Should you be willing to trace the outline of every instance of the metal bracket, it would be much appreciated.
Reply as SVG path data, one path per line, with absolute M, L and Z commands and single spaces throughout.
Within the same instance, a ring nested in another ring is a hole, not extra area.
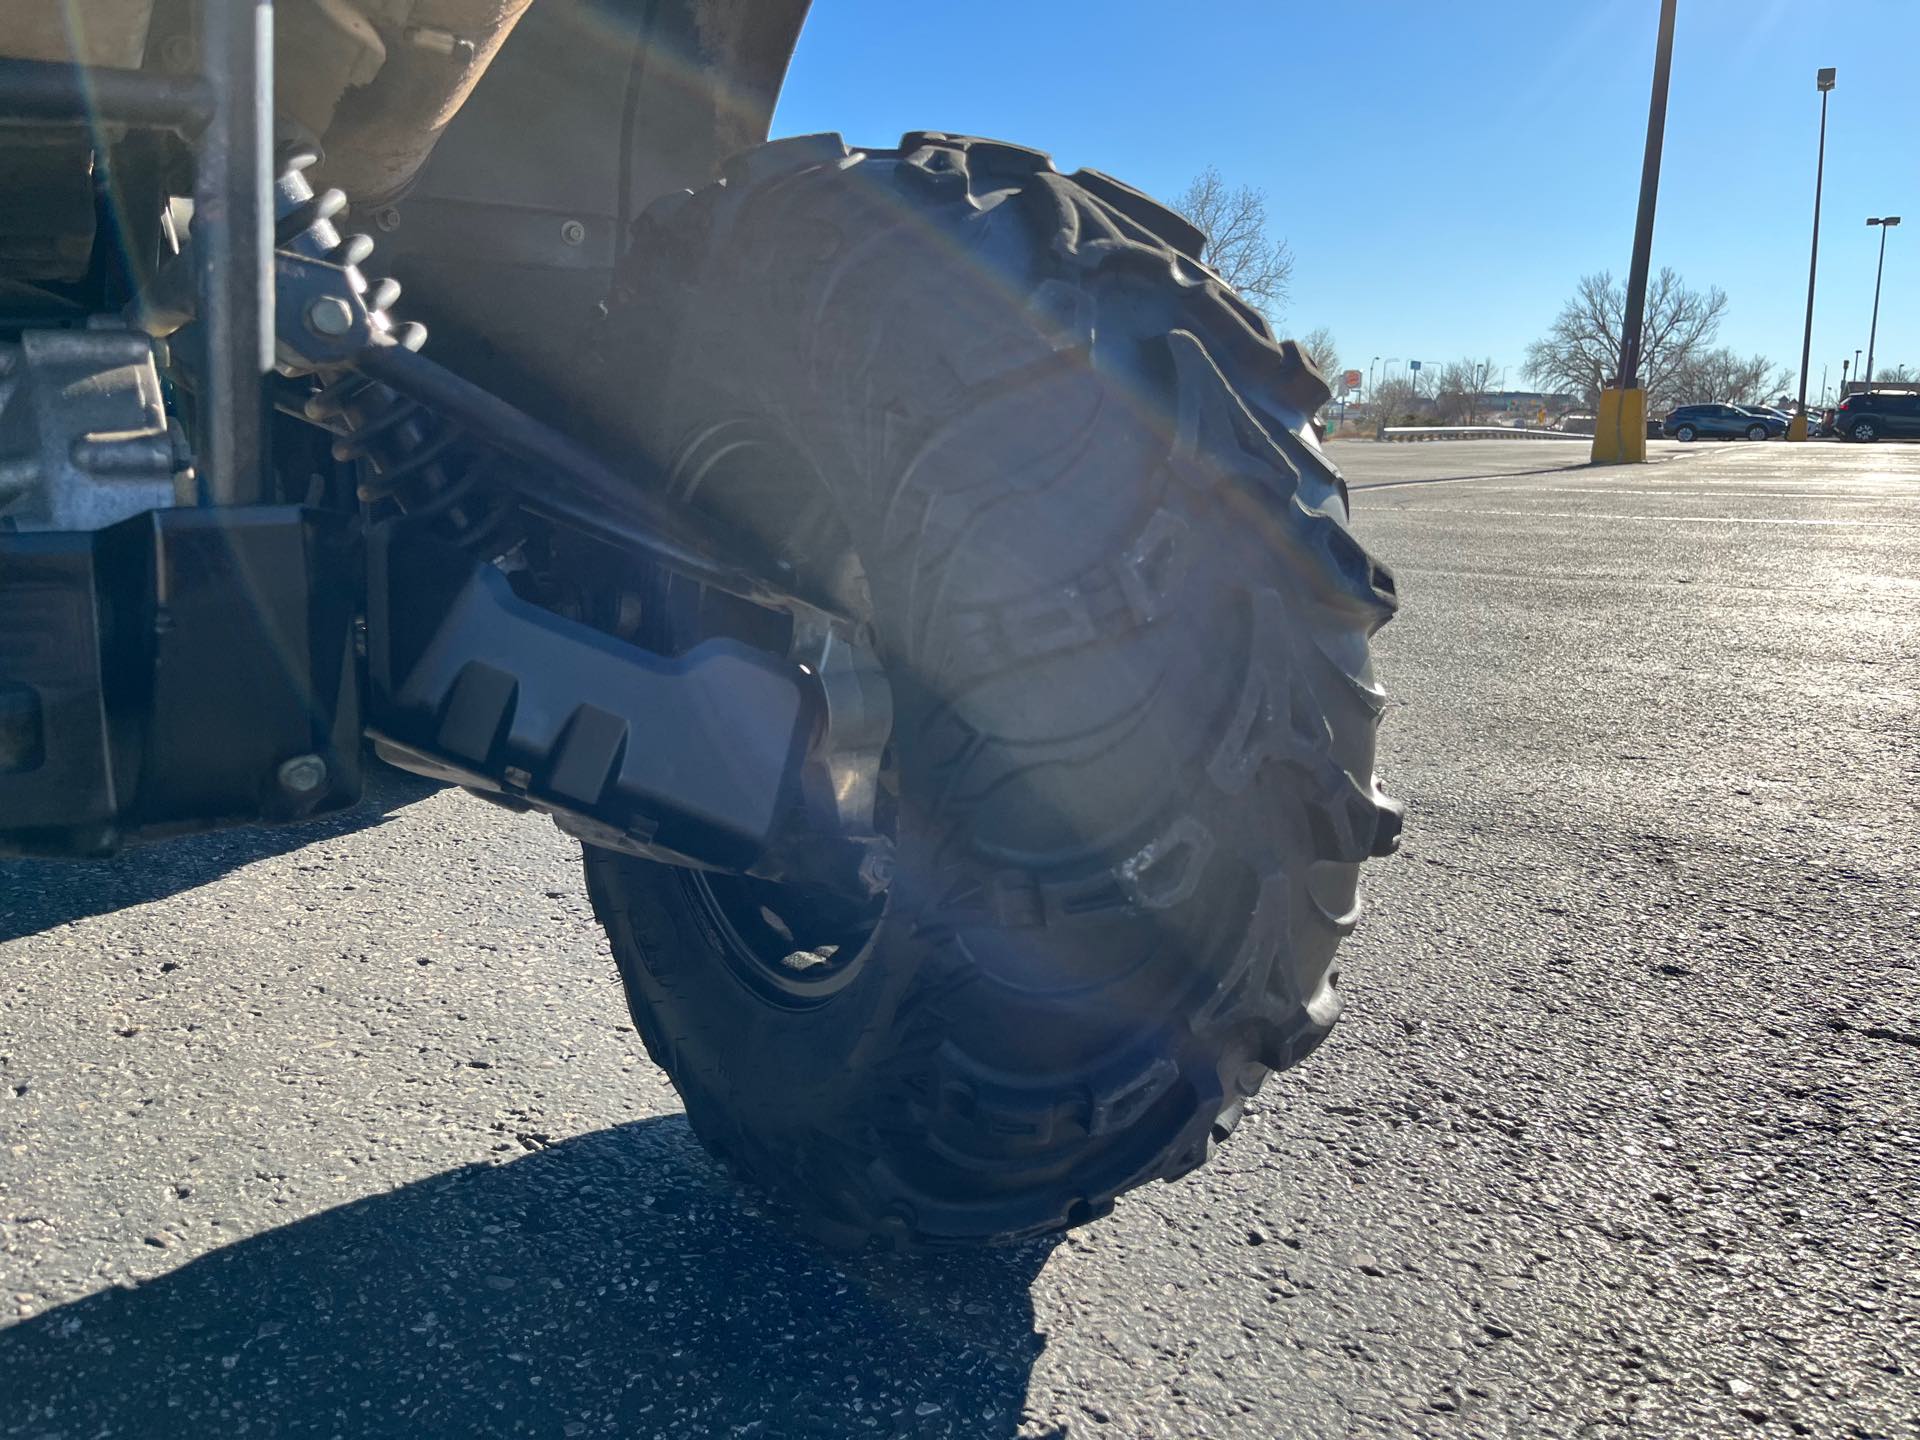
M 372 319 L 348 268 L 283 249 L 274 251 L 276 304 L 276 368 L 284 374 L 295 375 L 348 366 L 375 340 Z
M 891 688 L 872 650 L 849 641 L 843 628 L 822 615 L 804 615 L 795 622 L 791 655 L 815 680 L 821 700 L 821 726 L 802 776 L 803 795 L 822 827 L 846 836 L 869 836 L 875 833 L 875 806 L 881 760 L 894 726 Z
M 24 331 L 15 345 L 0 345 L 0 512 L 18 529 L 93 530 L 191 497 L 191 484 L 167 417 L 150 341 L 138 332 L 98 329 Z

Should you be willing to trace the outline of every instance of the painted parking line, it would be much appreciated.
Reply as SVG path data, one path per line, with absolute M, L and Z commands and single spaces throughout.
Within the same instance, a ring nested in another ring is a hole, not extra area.
M 1523 486 L 1493 487 L 1518 493 L 1543 494 L 1616 495 L 1649 497 L 1686 496 L 1716 498 L 1800 499 L 1862 503 L 1890 503 L 1909 498 L 1901 495 L 1835 490 L 1812 491 L 1738 490 L 1713 488 L 1600 487 L 1533 485 Z
M 1531 509 L 1458 509 L 1450 508 L 1438 514 L 1533 518 L 1557 518 L 1634 521 L 1664 524 L 1736 524 L 1815 527 L 1920 529 L 1920 522 L 1860 519 L 1808 519 L 1742 516 L 1688 516 L 1589 511 L 1550 511 Z
M 1539 469 L 1480 474 L 1349 482 L 1349 490 L 1355 491 L 1418 486 L 1428 486 L 1510 479 L 1532 475 L 1565 473 L 1581 467 L 1562 465 Z
M 1583 460 L 1538 466 L 1528 469 L 1514 469 L 1453 475 L 1365 480 L 1357 480 L 1347 476 L 1348 486 L 1351 491 L 1507 480 L 1538 475 L 1572 475 L 1589 470 L 1589 462 Z M 1684 458 L 1678 455 L 1647 462 L 1651 468 Z

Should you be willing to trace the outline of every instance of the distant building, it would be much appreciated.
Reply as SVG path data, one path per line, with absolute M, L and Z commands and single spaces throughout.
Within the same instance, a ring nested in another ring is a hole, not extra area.
M 1512 412 L 1532 414 L 1544 409 L 1549 415 L 1562 414 L 1576 406 L 1577 398 L 1569 394 L 1521 391 L 1498 391 L 1484 393 L 1478 397 L 1477 404 L 1482 411 L 1499 413 Z

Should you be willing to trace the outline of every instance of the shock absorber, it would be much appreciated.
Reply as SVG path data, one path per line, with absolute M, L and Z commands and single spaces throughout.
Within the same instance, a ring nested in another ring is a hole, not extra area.
M 332 455 L 356 466 L 358 497 L 370 505 L 390 501 L 409 514 L 430 520 L 445 537 L 490 560 L 506 552 L 516 540 L 512 497 L 491 483 L 494 453 L 472 443 L 461 426 L 383 384 L 347 369 L 320 371 L 317 385 L 297 413 L 333 433 Z M 397 323 L 391 314 L 401 288 L 390 276 L 371 283 L 360 269 L 375 247 L 368 234 L 341 235 L 333 220 L 347 207 L 347 196 L 335 188 L 316 194 L 304 173 L 321 158 L 317 147 L 300 143 L 281 152 L 275 187 L 276 248 L 343 267 L 365 306 L 374 329 L 408 350 L 418 350 L 427 338 L 419 323 Z

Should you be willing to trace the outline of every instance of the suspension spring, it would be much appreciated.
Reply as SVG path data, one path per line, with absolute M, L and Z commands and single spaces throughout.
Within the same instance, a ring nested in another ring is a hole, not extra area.
M 380 383 L 347 369 L 323 370 L 297 413 L 332 433 L 334 459 L 356 466 L 358 496 L 367 505 L 390 501 L 412 516 L 432 521 L 445 537 L 490 560 L 504 553 L 514 544 L 516 508 L 509 493 L 492 483 L 496 454 L 471 442 L 461 426 Z M 371 283 L 359 269 L 375 249 L 372 237 L 361 233 L 342 237 L 333 221 L 347 206 L 347 196 L 335 188 L 316 194 L 303 172 L 321 159 L 317 147 L 296 144 L 280 153 L 275 189 L 276 247 L 345 268 L 367 311 L 374 329 L 408 350 L 419 350 L 427 336 L 419 323 L 396 323 L 391 313 L 401 288 L 390 276 Z

